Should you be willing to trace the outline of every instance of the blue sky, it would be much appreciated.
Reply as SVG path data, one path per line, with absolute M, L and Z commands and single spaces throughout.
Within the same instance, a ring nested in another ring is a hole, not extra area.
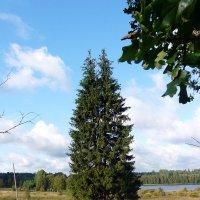
M 191 103 L 183 106 L 178 103 L 176 98 L 160 98 L 165 90 L 166 80 L 159 71 L 144 71 L 140 66 L 118 63 L 118 59 L 122 53 L 121 48 L 129 43 L 128 41 L 123 42 L 119 39 L 128 33 L 130 29 L 129 25 L 130 17 L 122 13 L 127 1 L 94 1 L 88 0 L 84 1 L 64 0 L 59 1 L 53 0 L 49 1 L 29 0 L 2 0 L 0 4 L 0 67 L 1 65 L 0 76 L 3 81 L 7 73 L 11 72 L 10 77 L 4 86 L 0 88 L 1 102 L 0 112 L 4 112 L 4 116 L 1 120 L 0 126 L 1 130 L 8 128 L 17 122 L 20 118 L 20 112 L 24 113 L 33 112 L 39 114 L 32 124 L 28 124 L 17 128 L 10 134 L 0 134 L 0 141 L 1 148 L 0 155 L 0 168 L 2 172 L 12 171 L 12 162 L 16 164 L 16 171 L 23 172 L 33 172 L 42 169 L 48 172 L 55 172 L 62 171 L 68 173 L 69 169 L 68 163 L 69 159 L 65 154 L 70 141 L 68 133 L 70 118 L 75 107 L 74 103 L 79 83 L 82 77 L 81 67 L 89 49 L 96 59 L 104 47 L 106 49 L 109 59 L 113 61 L 114 77 L 118 79 L 121 89 L 121 93 L 127 100 L 127 105 L 131 106 L 129 114 L 134 125 L 132 133 L 135 137 L 135 141 L 132 145 L 136 163 L 136 171 L 147 171 L 163 169 L 192 169 L 200 167 L 199 149 L 186 145 L 185 142 L 192 142 L 191 137 L 199 138 L 200 122 L 200 109 L 198 97 Z

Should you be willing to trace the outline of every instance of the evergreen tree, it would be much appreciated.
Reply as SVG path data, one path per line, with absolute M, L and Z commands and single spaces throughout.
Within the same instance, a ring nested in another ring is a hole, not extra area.
M 103 50 L 98 63 L 100 69 L 97 73 L 95 60 L 91 58 L 91 54 L 85 61 L 83 69 L 83 79 L 79 85 L 83 88 L 78 91 L 78 97 L 76 101 L 76 108 L 74 111 L 74 115 L 71 120 L 71 123 L 73 127 L 70 132 L 72 139 L 72 143 L 70 149 L 71 165 L 71 170 L 72 174 L 71 179 L 71 183 L 74 196 L 76 199 L 99 200 L 110 200 L 114 199 L 121 200 L 138 199 L 137 192 L 139 188 L 140 184 L 137 177 L 134 172 L 134 164 L 133 157 L 131 154 L 130 143 L 134 140 L 130 133 L 133 125 L 127 125 L 128 117 L 124 112 L 129 108 L 125 106 L 125 99 L 120 96 L 120 87 L 116 80 L 112 78 L 112 70 L 111 63 L 106 56 L 105 50 Z
M 95 136 L 96 132 L 95 126 L 97 126 L 97 122 L 98 118 L 95 118 L 98 113 L 97 108 L 98 108 L 97 103 L 98 98 L 97 97 L 98 93 L 97 92 L 97 88 L 96 84 L 97 80 L 95 72 L 95 61 L 91 57 L 90 51 L 88 58 L 87 57 L 83 66 L 83 78 L 80 83 L 81 89 L 78 90 L 78 97 L 75 102 L 76 104 L 76 108 L 74 111 L 74 115 L 71 119 L 71 124 L 74 128 L 70 130 L 70 136 L 71 134 L 72 141 L 69 154 L 71 158 L 72 163 L 70 164 L 72 173 L 70 177 L 70 183 L 73 195 L 76 199 L 80 199 L 83 197 L 87 198 L 89 196 L 94 193 L 94 192 L 91 180 L 92 176 L 91 170 L 94 166 L 93 164 L 94 156 L 93 152 L 96 147 L 95 142 Z

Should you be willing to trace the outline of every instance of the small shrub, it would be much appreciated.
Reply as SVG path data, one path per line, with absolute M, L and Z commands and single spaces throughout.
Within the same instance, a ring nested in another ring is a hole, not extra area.
M 187 188 L 182 189 L 184 190 L 180 190 L 184 192 L 188 192 Z
M 183 196 L 187 196 L 187 192 L 186 192 L 182 190 L 177 193 L 179 197 L 180 196 L 183 197 Z
M 144 196 L 141 197 L 145 198 L 149 198 L 153 197 L 152 193 L 149 192 L 142 195 Z
M 153 194 L 157 191 L 155 190 L 140 190 L 139 192 L 139 196 L 142 198 L 149 198 L 155 196 L 157 195 L 155 194 Z
M 190 192 L 189 196 L 192 197 L 199 197 L 199 194 L 197 192 L 193 191 L 191 192 Z
M 161 188 L 158 189 L 159 193 L 159 196 L 165 196 L 166 195 L 163 189 Z
M 195 189 L 193 190 L 196 191 L 200 192 L 200 187 L 199 187 Z
M 15 186 L 13 184 L 12 189 L 12 191 L 15 191 Z
M 153 192 L 152 195 L 152 196 L 157 197 L 159 197 L 160 196 L 159 191 L 157 191 L 157 190 Z
M 30 200 L 31 199 L 30 190 L 27 188 L 25 191 L 25 200 Z

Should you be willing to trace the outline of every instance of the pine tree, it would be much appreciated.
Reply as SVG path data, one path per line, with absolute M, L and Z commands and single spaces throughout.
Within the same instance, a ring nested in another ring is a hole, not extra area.
M 91 58 L 91 55 L 89 51 L 89 55 L 86 59 L 83 68 L 83 78 L 80 83 L 81 89 L 78 90 L 78 97 L 75 102 L 76 104 L 76 108 L 74 111 L 74 115 L 71 119 L 71 124 L 74 128 L 70 130 L 70 136 L 71 134 L 72 141 L 70 149 L 71 167 L 72 172 L 70 181 L 72 188 L 73 196 L 77 199 L 84 199 L 82 198 L 88 199 L 94 192 L 92 183 L 90 179 L 92 165 L 93 163 L 93 154 L 94 146 L 93 141 L 95 141 L 95 129 L 96 121 L 95 116 L 98 111 L 94 110 L 99 106 L 96 106 L 97 94 L 96 86 L 97 78 L 95 72 L 95 60 Z
M 112 76 L 112 70 L 111 63 L 107 58 L 105 50 L 103 50 L 98 63 L 100 69 L 97 73 L 95 60 L 91 58 L 91 54 L 86 60 L 83 69 L 83 79 L 79 85 L 83 88 L 78 91 L 78 97 L 76 101 L 76 108 L 73 116 L 71 119 L 71 124 L 74 128 L 70 130 L 72 141 L 70 148 L 71 165 L 71 182 L 73 194 L 76 199 L 95 200 L 130 200 L 138 199 L 137 192 L 139 188 L 140 184 L 137 177 L 134 172 L 134 158 L 131 154 L 130 144 L 133 140 L 133 136 L 130 135 L 132 125 L 127 125 L 129 119 L 125 112 L 129 109 L 125 105 L 125 99 L 120 96 L 120 87 L 116 80 Z

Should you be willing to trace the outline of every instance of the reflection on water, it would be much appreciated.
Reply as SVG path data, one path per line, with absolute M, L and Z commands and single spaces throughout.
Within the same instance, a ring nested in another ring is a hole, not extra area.
M 185 188 L 188 190 L 193 190 L 197 188 L 200 188 L 200 185 L 145 185 L 140 187 L 142 188 L 140 189 L 145 190 L 152 190 L 150 189 L 159 190 L 157 189 L 161 188 L 166 192 L 179 191 Z

